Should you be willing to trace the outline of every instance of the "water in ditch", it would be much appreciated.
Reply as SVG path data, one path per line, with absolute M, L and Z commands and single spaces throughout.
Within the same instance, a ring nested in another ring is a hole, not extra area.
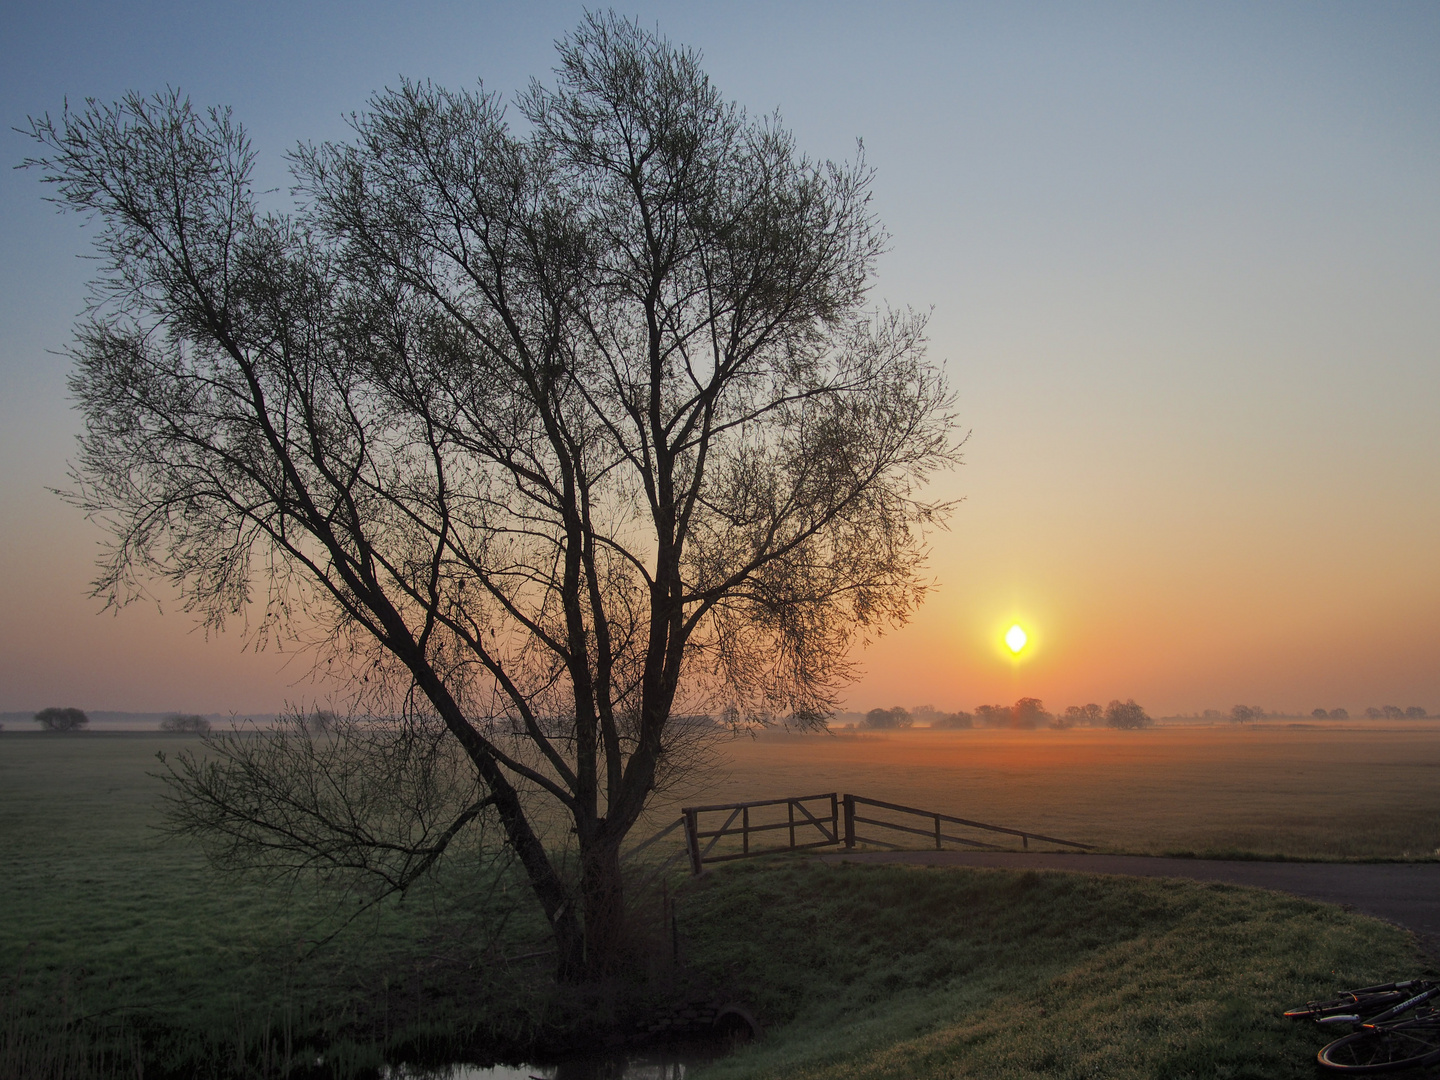
M 397 1067 L 387 1071 L 386 1080 L 685 1080 L 695 1069 L 719 1059 L 731 1051 L 733 1043 L 718 1040 L 690 1041 L 623 1051 L 605 1051 L 569 1057 L 561 1061 L 542 1064 L 521 1063 L 485 1066 L 457 1063 L 437 1069 Z

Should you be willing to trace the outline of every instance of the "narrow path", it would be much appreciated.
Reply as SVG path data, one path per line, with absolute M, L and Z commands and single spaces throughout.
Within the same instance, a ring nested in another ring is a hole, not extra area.
M 1277 890 L 1319 901 L 1346 906 L 1414 931 L 1431 957 L 1440 963 L 1440 863 L 1369 864 L 1238 861 L 1090 854 L 933 851 L 838 853 L 819 856 L 827 861 L 896 862 L 929 865 L 1051 870 L 1118 875 L 1184 878 L 1201 881 L 1216 881 Z

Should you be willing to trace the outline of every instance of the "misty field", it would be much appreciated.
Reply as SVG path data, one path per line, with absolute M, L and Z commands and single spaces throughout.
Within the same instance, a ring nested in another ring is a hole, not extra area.
M 1097 845 L 1108 850 L 1142 853 L 1242 854 L 1299 858 L 1415 859 L 1440 857 L 1440 720 L 1389 724 L 1272 722 L 1253 725 L 1162 726 L 1140 731 L 1102 729 L 843 732 L 834 736 L 764 736 L 727 742 L 718 754 L 717 771 L 705 781 L 669 793 L 652 815 L 657 823 L 683 804 L 746 800 L 832 791 L 846 792 Z
M 1278 1024 L 1273 1010 L 1342 982 L 1377 980 L 1422 964 L 1403 931 L 1335 908 L 1229 886 L 999 871 L 820 866 L 801 857 L 731 865 L 695 883 L 675 878 L 685 962 L 758 1010 L 775 1031 L 763 1044 L 715 1067 L 723 1076 L 929 1076 L 976 1069 L 989 1075 L 1056 1076 L 1083 1065 L 1095 1075 L 1309 1075 L 1315 1032 Z M 162 734 L 4 735 L 0 751 L 0 1072 L 15 1076 L 131 1077 L 139 1054 L 149 1076 L 295 1075 L 294 1063 L 324 1057 L 323 1075 L 372 1076 L 382 1057 L 405 1060 L 485 1045 L 500 1053 L 546 1037 L 575 1038 L 546 983 L 546 933 L 519 882 L 449 873 L 362 917 L 313 954 L 316 941 L 344 922 L 333 896 L 213 875 L 193 847 L 159 837 L 155 752 L 199 744 Z M 723 745 L 707 782 L 669 792 L 651 817 L 660 822 L 681 803 L 843 790 L 1133 851 L 1244 851 L 1347 858 L 1431 857 L 1440 840 L 1440 725 L 1427 722 L 1380 729 L 1282 726 L 1013 732 L 984 730 L 744 739 Z

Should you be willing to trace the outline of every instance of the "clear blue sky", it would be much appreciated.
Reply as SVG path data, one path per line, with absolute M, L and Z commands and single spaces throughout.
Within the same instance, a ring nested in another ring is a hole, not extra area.
M 1271 708 L 1440 702 L 1440 4 L 762 4 L 622 5 L 619 9 L 704 52 L 706 69 L 726 94 L 756 113 L 779 109 L 808 153 L 844 158 L 861 136 L 877 173 L 876 208 L 893 235 L 876 298 L 933 310 L 932 355 L 946 362 L 971 439 L 966 464 L 944 487 L 967 500 L 935 545 L 936 596 L 911 626 L 869 650 L 852 706 L 931 703 L 950 709 L 1034 693 L 1052 706 L 1133 695 L 1159 713 L 1254 702 Z M 313 694 L 304 658 L 242 652 L 238 631 L 206 643 L 171 602 L 101 617 L 84 593 L 98 531 L 44 489 L 62 485 L 75 424 L 66 402 L 64 345 L 83 302 L 88 238 L 79 221 L 47 208 L 33 173 L 0 170 L 0 706 L 264 711 Z M 228 103 L 253 134 L 266 184 L 284 190 L 284 151 L 298 141 L 344 137 L 344 115 L 400 75 L 511 92 L 550 72 L 554 40 L 579 22 L 579 4 L 141 3 L 10 5 L 0 15 L 0 98 L 7 127 L 72 100 L 179 86 L 200 103 Z M 1018 669 L 998 655 L 999 634 L 1015 618 L 1032 628 L 1033 657 Z M 19 134 L 0 139 L 12 164 L 30 151 Z

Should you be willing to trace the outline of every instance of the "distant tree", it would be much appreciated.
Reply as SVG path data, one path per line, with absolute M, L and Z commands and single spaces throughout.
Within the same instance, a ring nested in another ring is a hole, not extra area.
M 1365 718 L 1370 719 L 1381 719 L 1384 715 L 1383 711 L 1379 708 L 1373 706 L 1365 708 L 1364 713 Z
M 1311 717 L 1318 719 L 1327 719 L 1329 714 L 1324 708 L 1317 708 L 1312 710 Z
M 962 710 L 951 713 L 937 713 L 931 720 L 930 725 L 932 729 L 969 729 L 973 727 L 974 717 L 968 712 Z
M 1254 709 L 1249 706 L 1238 704 L 1232 707 L 1230 714 L 1232 721 L 1239 723 L 1251 722 L 1257 718 Z
M 1393 705 L 1385 705 L 1382 710 L 1384 718 L 1391 719 L 1405 718 L 1405 711 L 1397 706 Z
M 1405 717 L 1413 719 L 1421 719 L 1426 718 L 1428 714 L 1425 708 L 1418 706 L 1410 706 L 1405 709 Z
M 1032 729 L 1049 724 L 1052 719 L 1051 714 L 1045 711 L 1041 700 L 1033 697 L 1025 697 L 1016 701 L 1011 708 L 1009 723 L 1012 728 L 1021 729 Z
M 1342 707 L 1338 707 L 1330 710 L 1329 715 L 1329 719 L 1349 719 L 1348 710 Z
M 88 717 L 84 711 L 77 708 L 48 707 L 34 714 L 33 720 L 49 731 L 74 731 L 82 729 L 88 725 Z
M 1005 727 L 1009 725 L 1011 714 L 1010 707 L 1002 705 L 978 705 L 975 709 L 974 716 L 984 727 Z
M 908 710 L 902 707 L 897 706 L 890 709 L 876 708 L 868 711 L 861 726 L 872 729 L 895 729 L 911 727 L 913 721 Z
M 312 734 L 324 734 L 334 729 L 340 720 L 334 712 L 329 710 L 316 709 L 308 713 L 299 713 L 299 721 L 306 731 Z
M 1224 715 L 1223 713 L 1216 709 L 1206 709 L 1203 714 L 1203 718 L 1213 720 L 1222 719 Z
M 186 714 L 172 713 L 163 718 L 160 724 L 160 730 L 175 733 L 202 734 L 209 732 L 211 728 L 210 722 L 199 714 Z
M 1146 713 L 1144 709 L 1132 699 L 1122 702 L 1117 699 L 1111 701 L 1105 712 L 1106 724 L 1113 728 L 1129 730 L 1144 728 L 1152 725 L 1153 721 Z
M 1063 712 L 1058 712 L 1051 718 L 1049 725 L 1052 729 L 1067 730 L 1076 726 L 1077 720 L 1077 713 L 1070 711 L 1076 707 L 1070 706 Z

